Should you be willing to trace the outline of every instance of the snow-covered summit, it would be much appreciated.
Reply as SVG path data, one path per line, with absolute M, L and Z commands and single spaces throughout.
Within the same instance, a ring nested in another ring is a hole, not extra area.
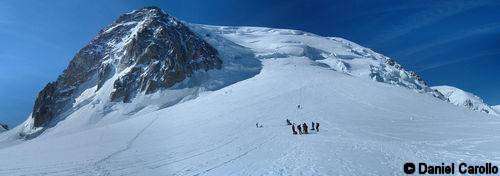
M 449 99 L 450 103 L 460 106 L 462 106 L 472 110 L 487 113 L 493 115 L 499 115 L 498 111 L 491 107 L 485 103 L 483 101 L 480 97 L 468 92 L 452 86 L 433 86 L 432 88 L 442 93 L 445 97 Z
M 238 44 L 252 49 L 257 57 L 261 59 L 295 57 L 303 57 L 315 61 L 314 63 L 319 66 L 324 67 L 353 76 L 367 78 L 380 82 L 387 83 L 411 89 L 423 93 L 427 93 L 443 100 L 447 100 L 439 93 L 429 87 L 421 77 L 414 72 L 404 69 L 402 66 L 392 59 L 348 40 L 336 37 L 324 37 L 302 31 L 285 29 L 278 29 L 259 27 L 232 27 L 220 26 L 198 25 L 190 25 L 195 29 L 206 29 L 204 30 L 195 30 L 204 35 L 211 33 L 220 35 Z M 205 39 L 210 41 L 210 37 Z

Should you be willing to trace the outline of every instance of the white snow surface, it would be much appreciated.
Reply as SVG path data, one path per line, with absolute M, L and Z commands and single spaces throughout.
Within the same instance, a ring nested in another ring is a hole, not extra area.
M 481 164 L 487 161 L 500 165 L 500 120 L 489 115 L 458 107 L 415 89 L 422 85 L 407 75 L 408 73 L 384 64 L 383 56 L 346 40 L 338 38 L 327 38 L 295 30 L 248 27 L 224 27 L 197 25 L 189 25 L 192 29 L 219 50 L 224 63 L 223 70 L 201 73 L 174 88 L 147 95 L 139 95 L 128 104 L 108 102 L 114 78 L 109 79 L 98 92 L 95 87 L 86 88 L 63 120 L 34 139 L 21 139 L 17 136 L 32 123 L 31 117 L 21 125 L 0 135 L 0 175 L 242 175 L 402 175 L 402 166 L 406 161 L 438 164 L 463 161 L 472 164 Z M 292 135 L 290 126 L 285 126 L 286 117 L 296 124 L 320 122 L 320 131 L 305 135 Z M 380 75 L 379 82 L 371 81 L 374 70 Z M 202 81 L 201 86 L 189 86 L 192 81 Z M 255 128 L 256 122 L 263 124 L 262 128 Z
M 206 32 L 221 34 L 226 38 L 238 44 L 251 49 L 259 59 L 279 58 L 304 57 L 314 61 L 311 64 L 324 67 L 358 77 L 363 77 L 416 90 L 420 92 L 428 92 L 433 93 L 433 91 L 409 72 L 405 70 L 398 64 L 393 65 L 385 64 L 391 59 L 347 40 L 336 37 L 323 37 L 313 34 L 296 30 L 290 30 L 256 27 L 231 27 L 209 26 L 192 26 L 195 30 L 200 27 L 209 30 L 197 30 L 202 34 Z
M 462 106 L 472 110 L 482 112 L 493 115 L 500 116 L 498 112 L 498 110 L 496 110 L 490 106 L 483 102 L 483 100 L 479 97 L 471 93 L 452 86 L 433 86 L 432 88 L 440 92 L 451 101 L 449 102 L 458 106 Z
M 497 113 L 500 113 L 500 105 L 496 105 L 491 107 L 494 109 Z

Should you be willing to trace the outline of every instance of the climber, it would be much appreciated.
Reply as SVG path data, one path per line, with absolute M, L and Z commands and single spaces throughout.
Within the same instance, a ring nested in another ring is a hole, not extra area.
M 300 124 L 298 125 L 297 126 L 297 127 L 299 135 L 303 134 L 302 133 L 302 129 Z
M 315 123 L 314 122 L 310 123 L 313 124 L 311 126 L 311 130 L 314 131 L 315 129 Z
M 304 132 L 304 134 L 308 134 L 308 125 L 307 127 L 306 123 L 303 123 L 302 127 Z
M 316 123 L 316 131 L 319 132 L 319 128 L 320 124 L 318 123 Z
M 292 124 L 292 130 L 294 136 L 295 134 L 296 136 L 297 132 L 295 129 L 295 124 Z
M 256 126 L 258 128 L 262 128 L 263 126 L 261 123 L 260 125 L 257 121 Z

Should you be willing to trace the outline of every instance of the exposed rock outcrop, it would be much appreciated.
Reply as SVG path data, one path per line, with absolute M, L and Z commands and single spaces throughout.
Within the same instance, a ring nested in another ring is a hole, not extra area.
M 43 126 L 59 115 L 75 102 L 75 97 L 81 93 L 82 85 L 91 86 L 97 86 L 97 91 L 108 81 L 113 81 L 113 90 L 110 96 L 111 100 L 117 102 L 130 102 L 137 92 L 143 92 L 147 94 L 155 92 L 160 89 L 168 88 L 188 78 L 196 71 L 207 71 L 213 69 L 220 69 L 222 64 L 215 49 L 195 34 L 184 24 L 156 7 L 147 7 L 122 15 L 114 23 L 102 30 L 88 45 L 81 49 L 71 61 L 68 67 L 56 81 L 48 84 L 38 95 L 33 109 L 34 127 L 39 127 Z M 117 79 L 110 80 L 113 76 Z
M 8 125 L 0 123 L 0 132 L 6 131 L 9 130 L 9 129 Z

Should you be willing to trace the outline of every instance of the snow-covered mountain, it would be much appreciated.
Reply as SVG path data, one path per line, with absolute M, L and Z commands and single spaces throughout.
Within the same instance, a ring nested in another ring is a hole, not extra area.
M 421 78 L 385 56 L 341 38 L 325 37 L 295 30 L 254 27 L 232 27 L 191 24 L 182 22 L 154 7 L 147 7 L 124 15 L 103 30 L 75 56 L 66 70 L 54 83 L 50 83 L 38 96 L 32 115 L 21 125 L 0 135 L 0 155 L 10 160 L 0 160 L 0 175 L 400 175 L 402 164 L 409 161 L 420 162 L 491 161 L 491 157 L 500 157 L 498 150 L 500 131 L 497 127 L 500 120 L 450 104 L 442 94 L 427 86 Z M 285 125 L 285 118 L 297 123 L 319 122 L 321 131 L 307 135 L 292 135 L 290 127 Z M 256 122 L 263 124 L 262 128 L 255 128 Z
M 474 111 L 477 111 L 499 116 L 499 114 L 496 110 L 485 103 L 483 101 L 481 98 L 471 93 L 452 86 L 434 86 L 432 88 L 440 92 L 448 99 L 449 99 L 450 103 L 460 106 L 462 106 Z
M 428 87 L 423 79 L 414 72 L 406 70 L 399 64 L 393 60 L 387 57 L 349 41 L 338 37 L 322 37 L 309 33 L 296 30 L 284 30 L 267 28 L 249 27 L 227 27 L 191 25 L 191 27 L 201 34 L 210 33 L 222 34 L 231 40 L 248 48 L 252 48 L 257 58 L 261 59 L 295 57 L 306 57 L 314 61 L 315 64 L 327 68 L 353 76 L 367 78 L 377 81 L 408 88 L 423 93 L 427 93 L 444 100 L 446 99 L 438 92 Z M 206 38 L 209 41 L 214 39 Z M 201 28 L 206 30 L 196 30 Z M 239 40 L 246 43 L 238 42 Z M 216 44 L 216 41 L 211 42 Z
M 147 7 L 121 16 L 112 24 L 104 29 L 86 46 L 78 52 L 62 75 L 54 82 L 48 84 L 38 95 L 31 118 L 32 123 L 28 123 L 22 135 L 27 136 L 36 135 L 44 129 L 49 128 L 87 105 L 101 107 L 93 119 L 113 111 L 114 105 L 120 102 L 128 103 L 139 94 L 151 94 L 167 88 L 174 89 L 200 85 L 202 80 L 191 79 L 187 80 L 188 77 L 196 77 L 199 72 L 215 69 L 221 69 L 221 61 L 216 50 L 201 39 L 186 26 L 173 17 L 166 14 L 156 7 Z M 162 106 L 173 102 L 161 102 Z M 131 113 L 134 109 L 123 113 Z M 171 99 L 165 101 L 180 101 Z
M 9 129 L 7 125 L 0 123 L 0 133 L 8 130 Z
M 28 138 L 34 137 L 74 114 L 79 114 L 84 108 L 88 118 L 86 123 L 94 123 L 110 113 L 130 116 L 151 105 L 164 108 L 196 96 L 200 90 L 215 90 L 259 73 L 259 60 L 271 58 L 304 57 L 311 59 L 316 65 L 354 76 L 366 78 L 407 88 L 423 93 L 427 93 L 444 100 L 443 96 L 427 86 L 423 80 L 414 72 L 408 71 L 391 59 L 361 46 L 343 39 L 333 37 L 327 38 L 295 30 L 279 30 L 267 28 L 243 27 L 223 27 L 185 24 L 163 12 L 158 7 L 147 7 L 121 16 L 114 22 L 103 30 L 86 46 L 78 52 L 62 75 L 54 82 L 50 83 L 39 93 L 31 116 L 23 125 L 21 136 Z M 159 91 L 168 91 L 155 95 Z M 153 102 L 151 97 L 158 97 Z M 168 98 L 160 97 L 167 94 Z

